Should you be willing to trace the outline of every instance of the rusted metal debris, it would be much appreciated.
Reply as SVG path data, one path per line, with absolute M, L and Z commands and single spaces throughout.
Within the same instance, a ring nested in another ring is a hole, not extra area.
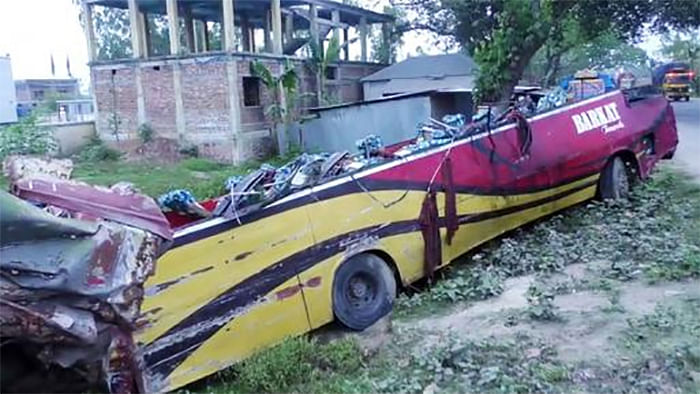
M 23 199 L 0 190 L 0 204 L 2 211 L 0 246 L 0 324 L 3 339 L 31 344 L 21 348 L 46 364 L 81 370 L 85 375 L 103 379 L 111 392 L 134 392 L 141 363 L 131 339 L 131 332 L 135 327 L 144 293 L 143 284 L 154 271 L 156 260 L 172 237 L 168 224 L 155 202 L 127 187 L 107 189 L 50 177 L 25 178 L 27 166 L 20 166 L 9 170 L 20 178 L 13 178 L 12 190 Z M 102 373 L 88 373 L 96 369 Z

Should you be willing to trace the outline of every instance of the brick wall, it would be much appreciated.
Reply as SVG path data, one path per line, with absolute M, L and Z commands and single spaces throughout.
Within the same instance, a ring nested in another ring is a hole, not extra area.
M 175 119 L 175 102 L 173 80 L 173 66 L 168 64 L 163 65 L 140 67 L 144 98 L 146 121 L 153 129 L 158 136 L 171 139 L 177 139 L 177 129 Z
M 137 138 L 136 131 L 138 127 L 137 104 L 137 95 L 134 68 L 92 69 L 92 77 L 99 116 L 96 117 L 96 126 L 100 137 L 108 141 L 120 140 Z
M 239 97 L 241 136 L 239 153 L 241 159 L 266 156 L 275 151 L 276 145 L 264 112 L 273 102 L 272 92 L 260 83 L 260 106 L 244 106 L 243 77 L 251 76 L 250 65 L 253 57 L 219 55 L 191 57 L 173 60 L 151 60 L 140 62 L 126 62 L 93 66 L 92 71 L 98 110 L 97 119 L 97 129 L 100 136 L 107 141 L 114 140 L 109 120 L 115 112 L 119 121 L 120 139 L 130 139 L 132 145 L 138 143 L 138 121 L 136 68 L 140 66 L 145 118 L 158 137 L 174 140 L 181 144 L 196 144 L 202 155 L 223 161 L 234 160 L 236 150 L 231 120 L 227 65 L 234 61 L 238 75 L 237 88 Z M 361 88 L 357 80 L 382 67 L 362 63 L 356 64 L 344 63 L 339 66 L 339 79 L 331 87 L 343 101 L 356 101 L 361 99 Z M 305 93 L 316 94 L 316 79 L 301 60 L 294 60 L 299 80 L 299 90 L 303 95 L 303 107 L 318 106 L 316 97 Z M 184 125 L 184 141 L 178 141 L 175 91 L 173 77 L 173 68 L 180 66 Z M 276 74 L 283 63 L 281 59 L 261 57 L 260 60 Z

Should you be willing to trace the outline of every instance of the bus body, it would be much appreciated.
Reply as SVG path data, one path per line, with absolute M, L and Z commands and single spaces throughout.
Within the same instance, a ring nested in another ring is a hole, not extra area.
M 406 285 L 426 276 L 425 240 L 422 231 L 421 210 L 430 192 L 436 193 L 440 249 L 438 269 L 477 246 L 519 226 L 596 196 L 602 172 L 613 158 L 621 157 L 639 177 L 646 178 L 657 161 L 672 154 L 678 142 L 673 111 L 663 96 L 653 96 L 629 103 L 622 91 L 613 91 L 528 118 L 529 144 L 524 144 L 522 129 L 516 124 L 509 124 L 372 166 L 295 192 L 268 205 L 240 216 L 224 215 L 205 219 L 173 229 L 172 244 L 156 263 L 154 274 L 147 279 L 132 337 L 138 389 L 147 392 L 171 391 L 239 362 L 253 353 L 291 336 L 300 335 L 334 320 L 334 281 L 344 263 L 361 253 L 380 257 L 394 272 L 397 282 Z M 447 241 L 448 204 L 455 204 L 458 227 Z M 449 202 L 450 189 L 456 200 Z M 452 177 L 445 175 L 447 166 Z

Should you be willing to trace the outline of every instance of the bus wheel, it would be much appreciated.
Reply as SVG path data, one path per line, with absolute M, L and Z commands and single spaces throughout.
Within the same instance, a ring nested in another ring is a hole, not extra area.
M 599 183 L 599 194 L 602 199 L 624 199 L 628 198 L 630 190 L 630 181 L 626 166 L 622 159 L 618 155 L 608 162 L 601 175 Z
M 690 96 L 685 96 L 685 100 L 686 102 L 690 101 Z
M 380 257 L 369 253 L 362 253 L 354 256 L 342 263 L 335 274 L 333 286 L 333 310 L 336 317 L 342 324 L 351 329 L 359 331 L 370 326 L 391 311 L 396 294 L 396 281 L 392 271 Z

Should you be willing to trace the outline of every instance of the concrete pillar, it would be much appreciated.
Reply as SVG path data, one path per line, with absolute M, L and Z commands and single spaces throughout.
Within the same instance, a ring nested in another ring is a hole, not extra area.
M 130 32 L 132 48 L 132 56 L 135 58 L 142 58 L 142 49 L 141 30 L 139 21 L 140 17 L 140 13 L 137 5 L 136 0 L 129 0 L 128 4 L 130 20 Z
M 178 141 L 183 145 L 186 141 L 186 131 L 185 114 L 184 103 L 182 93 L 182 80 L 181 76 L 182 72 L 180 63 L 176 62 L 172 65 L 173 77 L 173 93 L 175 101 L 175 116 L 176 128 L 178 136 Z
M 241 21 L 242 41 L 243 51 L 248 52 L 252 52 L 251 47 L 252 47 L 251 42 L 251 34 L 250 27 L 249 18 L 247 14 L 243 14 L 241 17 Z
M 367 60 L 367 38 L 368 34 L 367 23 L 366 17 L 360 17 L 360 33 L 361 55 L 361 61 L 366 62 Z
M 194 26 L 192 14 L 190 7 L 185 7 L 183 14 L 185 29 L 186 46 L 189 53 L 195 52 L 194 37 Z
M 281 9 L 280 0 L 271 0 L 271 17 L 272 21 L 273 41 L 272 45 L 273 53 L 280 55 L 282 54 L 282 26 Z
M 152 53 L 152 44 L 148 14 L 144 12 L 142 15 L 142 25 L 144 52 L 144 57 L 148 58 Z
M 349 36 L 349 30 L 350 29 L 346 28 L 343 31 L 343 35 L 344 55 L 344 60 L 349 62 L 350 58 L 349 51 L 350 47 Z
M 82 14 L 84 19 L 84 31 L 87 45 L 88 59 L 90 61 L 96 60 L 97 50 L 95 38 L 93 18 L 92 11 L 92 5 L 89 4 L 84 0 L 81 3 Z
M 331 20 L 333 24 L 333 37 L 339 44 L 340 40 L 340 28 L 338 25 L 340 22 L 340 14 L 339 10 L 333 10 L 331 13 Z
M 201 22 L 202 23 L 200 20 L 193 20 L 194 43 L 194 52 L 201 52 L 202 50 Z
M 269 8 L 265 12 L 263 28 L 264 34 L 264 52 L 268 53 L 272 52 L 272 42 L 270 33 L 271 31 L 271 13 Z
M 285 28 L 285 40 L 288 44 L 289 43 L 294 39 L 294 14 L 290 13 L 286 15 Z
M 177 0 L 166 0 L 166 7 L 168 19 L 169 29 L 170 53 L 172 55 L 176 55 L 180 54 L 181 50 L 179 28 L 179 21 L 177 4 Z
M 209 49 L 209 44 L 210 46 L 209 39 L 209 29 L 208 24 L 206 20 L 204 20 L 203 23 L 203 45 L 202 47 L 204 52 L 207 52 Z
M 141 49 L 141 55 L 146 59 L 149 55 L 149 42 L 151 38 L 148 32 L 148 17 L 145 12 L 139 12 L 139 34 Z
M 241 121 L 240 114 L 239 84 L 238 69 L 236 61 L 232 59 L 228 59 L 226 63 L 229 103 L 229 116 L 231 131 L 233 142 L 233 150 L 232 154 L 234 163 L 239 163 L 241 159 L 242 145 Z
M 234 11 L 233 0 L 222 0 L 223 4 L 223 16 L 222 21 L 223 19 L 224 42 L 223 49 L 228 52 L 232 52 L 236 50 L 235 35 L 235 26 Z
M 135 67 L 135 78 L 137 101 L 136 99 L 137 109 L 137 121 L 139 126 L 147 122 L 146 112 L 145 105 L 145 99 L 142 78 L 142 71 L 140 66 L 141 65 L 137 63 Z
M 319 42 L 319 37 L 318 14 L 318 10 L 316 4 L 310 4 L 309 8 L 310 20 L 310 34 L 312 41 L 313 41 L 320 45 L 320 46 L 322 50 L 322 46 Z

